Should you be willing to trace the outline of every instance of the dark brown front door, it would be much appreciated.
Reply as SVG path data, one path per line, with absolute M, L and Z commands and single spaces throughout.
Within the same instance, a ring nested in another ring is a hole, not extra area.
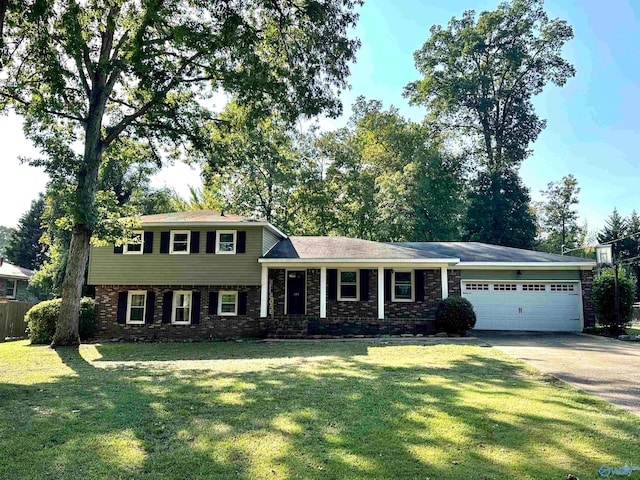
M 287 271 L 287 314 L 292 315 L 301 315 L 305 314 L 305 271 Z

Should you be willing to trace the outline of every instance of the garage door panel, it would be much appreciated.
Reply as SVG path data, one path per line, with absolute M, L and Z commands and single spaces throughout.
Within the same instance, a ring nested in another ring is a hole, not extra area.
M 581 331 L 581 305 L 579 293 L 580 283 L 554 282 L 525 282 L 514 284 L 510 282 L 482 282 L 476 281 L 470 282 L 462 281 L 462 296 L 470 300 L 474 307 L 477 318 L 476 329 L 499 330 L 560 331 Z

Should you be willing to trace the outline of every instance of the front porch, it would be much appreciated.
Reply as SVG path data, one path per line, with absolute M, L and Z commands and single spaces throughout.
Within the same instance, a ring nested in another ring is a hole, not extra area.
M 433 322 L 438 301 L 451 294 L 459 294 L 459 270 L 449 270 L 444 266 L 425 268 L 409 268 L 405 265 L 368 266 L 363 264 L 356 268 L 352 266 L 274 267 L 263 265 L 262 270 L 261 300 L 260 311 L 261 317 L 268 319 L 269 336 L 296 338 L 311 336 L 324 336 L 420 334 L 433 334 Z

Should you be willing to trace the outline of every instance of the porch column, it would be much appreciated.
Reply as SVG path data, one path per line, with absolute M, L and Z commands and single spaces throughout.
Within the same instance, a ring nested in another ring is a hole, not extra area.
M 441 282 L 442 298 L 444 299 L 448 298 L 449 295 L 448 290 L 448 271 L 446 265 L 445 267 L 441 267 Z
M 320 318 L 326 318 L 327 294 L 327 290 L 326 286 L 327 282 L 327 268 L 324 266 L 320 268 Z
M 260 309 L 260 317 L 266 318 L 268 314 L 268 267 L 263 264 L 261 271 L 261 286 Z
M 378 271 L 378 319 L 385 319 L 384 305 L 385 297 L 384 272 L 384 268 L 379 266 Z

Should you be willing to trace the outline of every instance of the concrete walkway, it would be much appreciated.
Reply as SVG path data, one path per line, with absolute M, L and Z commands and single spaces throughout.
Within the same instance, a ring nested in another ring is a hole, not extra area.
M 640 344 L 579 334 L 522 333 L 475 331 L 474 335 L 503 352 L 528 363 L 543 372 L 567 382 L 577 388 L 640 415 Z

